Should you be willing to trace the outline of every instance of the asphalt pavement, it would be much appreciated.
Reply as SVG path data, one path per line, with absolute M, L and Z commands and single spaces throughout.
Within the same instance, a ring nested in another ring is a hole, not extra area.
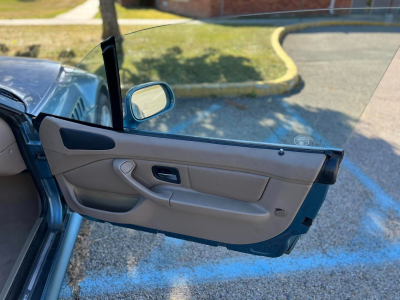
M 108 224 L 89 222 L 90 234 L 86 236 L 87 254 L 81 262 L 84 275 L 75 294 L 80 299 L 400 299 L 400 175 L 400 117 L 400 79 L 398 72 L 400 65 L 400 52 L 392 59 L 400 44 L 400 29 L 395 27 L 339 26 L 309 29 L 291 34 L 285 38 L 283 46 L 296 63 L 302 78 L 300 87 L 288 95 L 261 98 L 209 99 L 178 99 L 176 106 L 171 112 L 143 124 L 143 129 L 182 134 L 274 143 L 292 144 L 298 134 L 309 136 L 315 145 L 330 145 L 344 148 L 346 153 L 336 184 L 330 188 L 327 198 L 308 234 L 302 237 L 291 254 L 276 259 L 256 257 L 227 250 L 112 226 Z M 73 289 L 67 284 L 74 280 L 66 276 L 60 299 L 73 299 Z

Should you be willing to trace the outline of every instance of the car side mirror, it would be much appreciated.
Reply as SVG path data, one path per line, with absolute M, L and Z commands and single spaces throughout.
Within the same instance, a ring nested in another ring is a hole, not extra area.
M 124 127 L 132 128 L 136 128 L 140 123 L 164 113 L 172 109 L 175 101 L 174 95 L 169 85 L 163 82 L 151 82 L 131 88 L 127 93 L 125 99 L 125 114 Z

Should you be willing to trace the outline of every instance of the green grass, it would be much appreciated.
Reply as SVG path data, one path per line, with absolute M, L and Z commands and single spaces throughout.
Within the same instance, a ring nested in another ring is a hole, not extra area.
M 28 47 L 34 45 L 39 45 L 39 52 L 34 57 L 53 60 L 57 61 L 61 52 L 69 50 L 74 52 L 75 57 L 68 59 L 68 63 L 72 65 L 76 64 L 97 44 L 101 41 L 101 26 L 81 26 L 75 25 L 73 26 L 0 26 L 0 44 L 5 44 L 9 51 L 0 54 L 2 55 L 16 56 L 18 52 L 22 53 L 27 51 Z M 62 63 L 67 60 L 61 59 Z
M 0 0 L 0 19 L 14 19 L 37 18 L 50 18 L 54 17 L 59 14 L 63 13 L 83 3 L 86 0 Z
M 182 17 L 171 13 L 165 12 L 163 12 L 156 9 L 150 8 L 141 8 L 133 7 L 129 8 L 125 7 L 122 6 L 117 3 L 115 3 L 117 13 L 117 17 L 120 19 L 175 19 L 184 18 Z M 97 18 L 101 18 L 101 14 L 100 12 L 94 17 Z
M 176 25 L 156 28 L 139 32 L 126 36 L 122 44 L 122 54 L 119 58 L 121 73 L 121 81 L 126 85 L 133 85 L 150 81 L 159 80 L 172 84 L 185 83 L 215 83 L 257 81 L 277 78 L 285 73 L 286 69 L 282 61 L 277 57 L 270 44 L 270 37 L 275 27 L 247 26 L 228 26 L 207 24 L 199 25 Z M 74 66 L 96 45 L 101 42 L 101 26 L 2 26 L 0 30 L 0 49 L 5 50 L 0 55 L 25 55 L 59 61 Z M 98 70 L 102 63 L 101 50 L 97 49 L 93 54 L 89 55 L 82 67 L 90 71 L 102 73 Z M 146 28 L 145 26 L 121 26 L 121 32 L 126 33 Z
M 196 25 L 179 24 L 171 26 L 161 27 L 136 33 L 126 37 L 123 43 L 123 54 L 121 79 L 124 84 L 132 85 L 144 82 L 159 80 L 172 84 L 187 83 L 218 83 L 260 81 L 275 79 L 283 75 L 286 69 L 283 63 L 276 55 L 269 40 L 275 27 L 249 26 L 229 26 L 208 24 Z

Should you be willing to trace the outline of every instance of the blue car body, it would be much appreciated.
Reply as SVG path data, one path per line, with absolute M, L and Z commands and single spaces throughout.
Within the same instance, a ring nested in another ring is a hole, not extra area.
M 10 91 L 20 99 L 24 105 L 23 109 L 21 105 L 10 103 L 7 99 L 0 98 L 0 103 L 7 105 L 12 105 L 16 108 L 28 114 L 36 117 L 41 112 L 63 116 L 83 121 L 89 121 L 94 117 L 93 108 L 96 106 L 100 93 L 107 93 L 106 85 L 104 81 L 101 77 L 51 61 L 35 59 L 8 57 L 0 56 L 0 88 Z

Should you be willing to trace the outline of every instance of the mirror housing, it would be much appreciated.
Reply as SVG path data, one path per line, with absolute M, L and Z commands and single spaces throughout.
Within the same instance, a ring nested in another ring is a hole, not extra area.
M 133 129 L 138 127 L 143 122 L 167 112 L 173 108 L 175 102 L 175 98 L 172 90 L 168 84 L 163 82 L 149 82 L 151 83 L 142 84 L 132 88 L 126 93 L 124 104 L 124 127 Z

